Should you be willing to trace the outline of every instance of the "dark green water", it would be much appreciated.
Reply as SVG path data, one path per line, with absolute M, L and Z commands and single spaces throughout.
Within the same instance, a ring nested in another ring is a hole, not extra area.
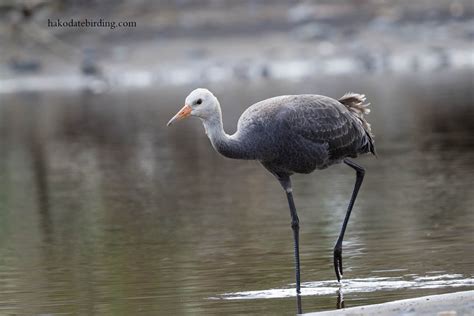
M 101 94 L 48 92 L 0 96 L 0 315 L 162 315 L 295 314 L 295 305 L 292 288 L 294 283 L 292 237 L 286 199 L 277 182 L 256 162 L 228 160 L 218 155 L 211 147 L 198 120 L 183 121 L 167 129 L 165 123 L 181 106 L 192 87 L 180 88 L 158 87 L 152 91 L 140 90 Z M 474 102 L 471 73 L 444 73 L 406 77 L 328 78 L 300 83 L 274 82 L 210 86 L 222 103 L 226 132 L 233 132 L 239 115 L 249 104 L 274 95 L 294 93 L 317 93 L 337 97 L 348 91 L 367 93 L 373 111 L 368 117 L 375 132 L 379 158 L 363 157 L 357 160 L 368 170 L 347 231 L 343 252 L 345 272 L 345 307 L 474 288 Z M 303 311 L 335 309 L 337 286 L 332 266 L 332 248 L 342 222 L 355 178 L 351 168 L 339 165 L 326 170 L 294 178 L 294 192 L 301 223 Z

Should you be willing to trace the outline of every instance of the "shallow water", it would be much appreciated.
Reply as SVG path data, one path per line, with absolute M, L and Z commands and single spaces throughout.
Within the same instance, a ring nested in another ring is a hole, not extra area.
M 292 234 L 285 196 L 276 181 L 256 162 L 224 159 L 213 151 L 198 120 L 183 121 L 168 129 L 164 125 L 179 108 L 191 88 L 162 88 L 154 90 L 137 90 L 95 95 L 89 92 L 67 93 L 56 92 L 1 95 L 0 103 L 0 314 L 100 315 L 261 314 L 295 314 Z M 348 90 L 366 93 L 373 107 L 369 118 L 375 132 L 379 158 L 363 157 L 357 160 L 368 170 L 346 233 L 343 251 L 345 279 L 343 289 L 346 307 L 473 288 L 474 260 L 474 102 L 471 73 L 418 74 L 410 77 L 376 76 L 364 78 L 336 77 L 295 82 L 236 83 L 228 86 L 211 86 L 221 101 L 226 130 L 232 133 L 239 115 L 249 104 L 273 95 L 295 93 L 319 93 L 337 97 Z M 304 312 L 336 308 L 337 291 L 331 255 L 355 178 L 351 168 L 341 165 L 309 175 L 294 177 L 294 193 L 301 223 L 301 250 Z
M 409 275 L 393 277 L 372 277 L 360 279 L 343 280 L 342 284 L 334 280 L 326 281 L 308 282 L 302 283 L 301 296 L 320 295 L 337 295 L 339 291 L 345 295 L 347 294 L 358 293 L 407 289 L 442 289 L 454 287 L 455 288 L 459 287 L 474 286 L 474 278 L 465 278 L 460 274 L 448 274 L 432 275 L 420 277 L 415 274 L 409 274 Z M 214 299 L 222 298 L 228 300 L 251 299 L 259 299 L 282 298 L 295 296 L 295 291 L 294 284 L 288 288 L 263 290 L 264 291 L 251 291 L 228 293 L 215 297 Z M 403 269 L 395 269 L 399 271 Z

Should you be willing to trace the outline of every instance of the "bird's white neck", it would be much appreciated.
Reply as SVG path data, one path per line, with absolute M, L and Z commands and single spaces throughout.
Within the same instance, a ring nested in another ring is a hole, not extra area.
M 220 109 L 210 116 L 202 119 L 203 125 L 206 133 L 215 149 L 217 150 L 216 143 L 224 141 L 225 143 L 230 136 L 226 134 L 223 128 L 222 115 Z
M 250 153 L 247 149 L 244 143 L 239 139 L 239 135 L 238 130 L 235 134 L 231 135 L 226 134 L 223 128 L 222 114 L 219 105 L 218 108 L 213 114 L 208 117 L 202 119 L 203 124 L 207 135 L 210 140 L 213 147 L 217 151 L 224 156 L 229 158 L 240 159 L 254 159 Z

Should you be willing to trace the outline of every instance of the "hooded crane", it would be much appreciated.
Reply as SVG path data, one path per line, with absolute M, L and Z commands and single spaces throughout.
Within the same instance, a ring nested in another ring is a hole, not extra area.
M 364 115 L 370 113 L 363 94 L 348 93 L 338 100 L 325 96 L 308 94 L 302 95 L 288 95 L 275 97 L 261 101 L 249 107 L 240 117 L 236 133 L 232 135 L 226 134 L 223 128 L 222 116 L 220 104 L 216 97 L 207 89 L 196 89 L 186 98 L 184 107 L 168 122 L 168 126 L 177 121 L 190 116 L 196 116 L 202 120 L 206 133 L 216 151 L 226 157 L 235 159 L 258 160 L 269 172 L 273 174 L 285 190 L 290 210 L 294 242 L 296 285 L 296 293 L 300 295 L 299 221 L 293 197 L 290 176 L 295 173 L 309 174 L 316 169 L 324 169 L 334 164 L 343 162 L 356 171 L 356 179 L 353 191 L 341 229 L 333 251 L 333 260 L 336 277 L 339 283 L 343 274 L 342 261 L 342 243 L 351 212 L 365 173 L 365 169 L 347 158 L 356 158 L 359 154 L 370 153 L 375 154 L 374 140 L 369 123 L 365 120 Z

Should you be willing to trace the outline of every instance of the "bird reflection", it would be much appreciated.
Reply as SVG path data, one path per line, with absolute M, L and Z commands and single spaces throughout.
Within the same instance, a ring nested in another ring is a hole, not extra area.
M 301 314 L 303 313 L 302 310 L 302 306 L 301 295 L 299 294 L 296 295 L 297 301 L 297 314 Z
M 345 308 L 344 295 L 343 297 L 342 287 L 340 287 L 337 292 L 337 299 L 336 308 L 339 309 Z
M 53 230 L 50 209 L 49 186 L 47 178 L 48 176 L 47 156 L 42 143 L 38 136 L 34 136 L 34 133 L 29 140 L 29 148 L 32 159 L 32 167 L 33 177 L 36 188 L 36 193 L 41 225 L 42 231 L 44 234 L 44 241 L 48 243 L 52 241 Z
M 345 303 L 342 288 L 342 286 L 341 285 L 337 291 L 336 308 L 337 309 L 341 309 L 345 308 Z M 302 299 L 300 294 L 298 294 L 296 295 L 297 315 L 303 314 L 302 303 Z

